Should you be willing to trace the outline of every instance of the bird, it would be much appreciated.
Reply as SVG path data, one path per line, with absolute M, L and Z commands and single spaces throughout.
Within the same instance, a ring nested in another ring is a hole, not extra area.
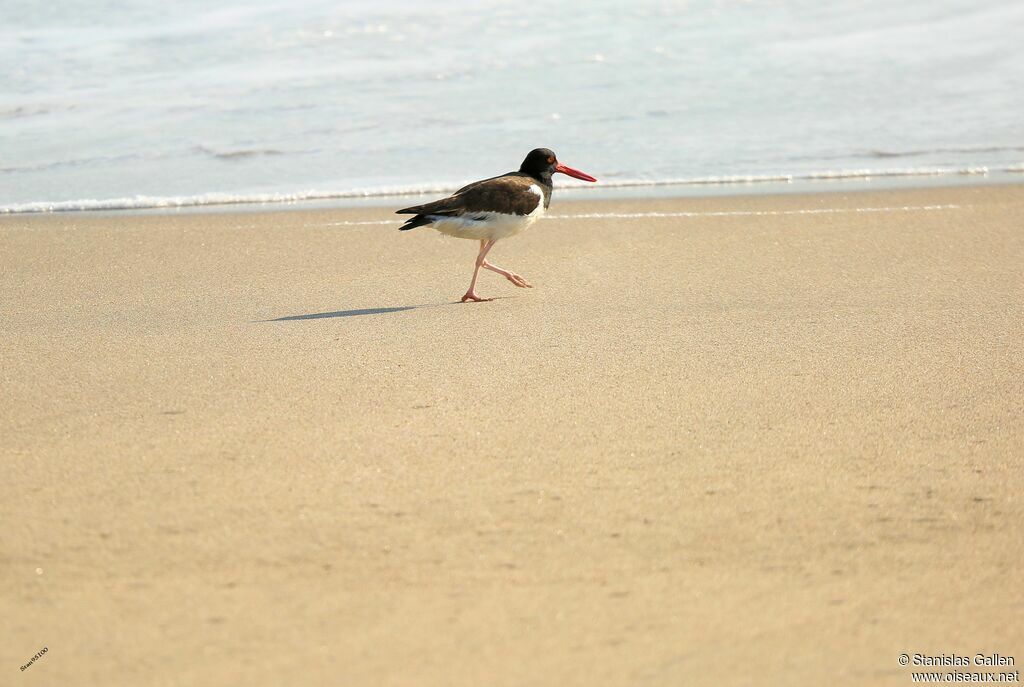
M 593 176 L 559 163 L 555 153 L 547 148 L 536 148 L 528 153 L 518 170 L 472 183 L 465 186 L 448 197 L 428 203 L 397 210 L 396 214 L 414 214 L 398 229 L 405 231 L 423 226 L 429 226 L 448 236 L 479 241 L 479 249 L 469 288 L 461 299 L 461 303 L 490 301 L 494 298 L 482 298 L 475 291 L 480 268 L 499 273 L 518 288 L 533 288 L 522 276 L 493 264 L 487 260 L 488 253 L 498 240 L 516 235 L 543 215 L 549 205 L 553 189 L 552 174 L 560 173 L 589 182 L 597 182 Z

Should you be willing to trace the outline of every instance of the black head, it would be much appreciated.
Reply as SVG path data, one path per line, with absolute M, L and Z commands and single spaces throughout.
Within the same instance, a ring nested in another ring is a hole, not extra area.
M 546 148 L 538 148 L 531 151 L 524 160 L 520 168 L 520 172 L 527 174 L 540 180 L 550 182 L 551 177 L 555 170 L 558 163 L 554 152 Z
M 520 172 L 527 174 L 534 178 L 547 184 L 551 184 L 552 173 L 563 173 L 576 178 L 592 182 L 597 181 L 594 177 L 559 163 L 552 150 L 545 148 L 538 148 L 531 151 L 524 160 L 520 168 Z

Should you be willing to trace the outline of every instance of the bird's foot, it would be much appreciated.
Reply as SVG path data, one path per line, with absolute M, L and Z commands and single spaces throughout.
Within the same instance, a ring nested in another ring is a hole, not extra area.
M 505 274 L 506 278 L 516 286 L 522 288 L 532 288 L 532 285 L 528 282 L 521 276 L 515 273 L 511 273 Z
M 501 275 L 516 286 L 522 288 L 532 288 L 532 285 L 521 276 L 515 273 L 495 265 L 486 260 L 480 265 L 485 268 Z
M 494 298 L 482 298 L 477 295 L 474 290 L 469 290 L 460 300 L 464 303 L 468 301 L 477 302 L 485 302 L 492 301 Z

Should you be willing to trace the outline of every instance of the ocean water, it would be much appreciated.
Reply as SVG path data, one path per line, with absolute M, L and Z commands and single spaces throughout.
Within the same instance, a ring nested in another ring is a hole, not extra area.
M 442 192 L 467 181 L 516 168 L 528 149 L 551 146 L 563 161 L 600 177 L 602 187 L 696 185 L 866 177 L 1024 178 L 1024 2 L 1017 0 L 696 0 L 689 2 L 567 0 L 559 3 L 368 0 L 214 1 L 0 0 L 0 211 L 170 206 L 226 202 L 363 197 L 413 191 Z

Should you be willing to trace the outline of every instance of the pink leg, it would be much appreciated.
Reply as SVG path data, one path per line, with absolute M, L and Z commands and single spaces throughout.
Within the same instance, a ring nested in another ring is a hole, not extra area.
M 475 291 L 475 287 L 479 271 L 485 262 L 486 255 L 494 244 L 496 240 L 481 240 L 481 246 L 475 263 L 475 267 L 470 286 L 468 290 L 461 300 L 462 302 L 471 301 L 477 302 L 494 300 L 492 299 L 485 299 L 478 296 Z
M 516 286 L 523 288 L 532 288 L 532 285 L 527 282 L 524 278 L 517 274 L 494 265 L 485 259 L 481 266 L 484 268 L 502 275 Z

